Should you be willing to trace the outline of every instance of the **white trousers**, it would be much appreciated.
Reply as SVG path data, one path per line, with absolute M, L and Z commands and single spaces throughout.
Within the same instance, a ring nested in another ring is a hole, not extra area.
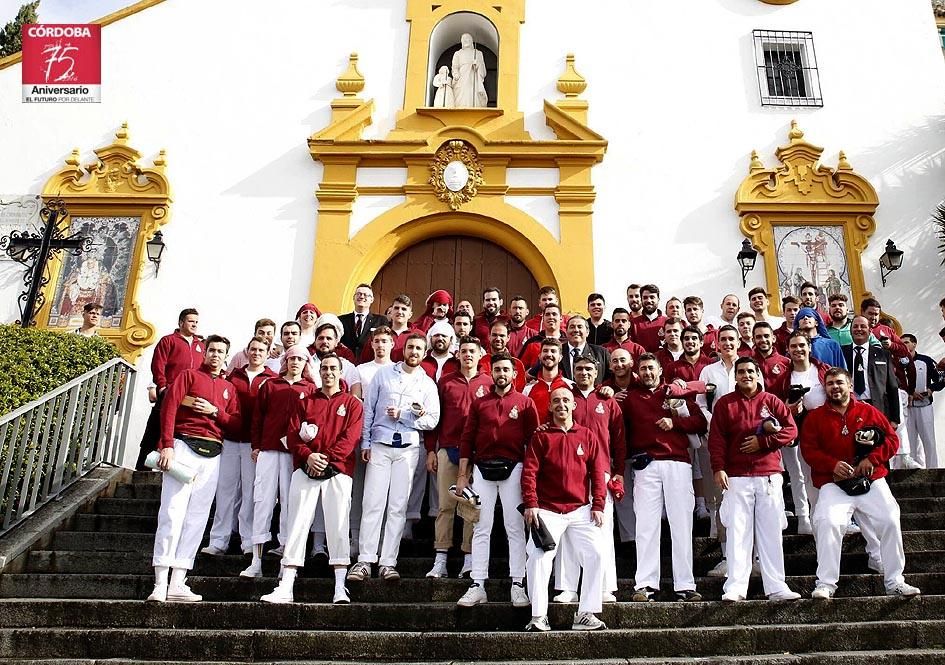
M 900 421 L 899 425 L 896 429 L 896 433 L 900 441 L 900 445 L 896 455 L 913 455 L 913 446 L 909 434 L 908 415 L 910 410 L 908 406 L 908 395 L 905 391 L 900 389 L 898 394 L 900 405 Z M 890 468 L 902 468 L 895 456 L 890 461 Z
M 808 488 L 813 489 L 810 468 L 800 455 L 800 446 L 781 447 L 782 462 L 790 478 L 790 485 L 794 506 L 794 513 L 797 518 L 810 517 L 812 508 L 809 502 L 809 495 Z
M 371 447 L 371 456 L 366 468 L 363 502 L 359 538 L 359 562 L 378 563 L 383 566 L 396 566 L 406 518 L 406 510 L 420 449 L 418 445 L 400 448 L 377 444 Z M 382 551 L 378 560 L 378 551 L 381 526 L 387 507 Z
M 636 472 L 634 483 L 634 504 L 636 512 L 636 537 L 637 565 L 635 579 L 635 589 L 647 587 L 660 589 L 660 547 L 661 519 L 664 507 L 671 532 L 674 587 L 675 591 L 696 590 L 693 574 L 693 543 L 692 539 L 694 500 L 691 465 L 682 461 L 654 460 L 644 469 Z
M 635 540 L 636 518 L 634 509 L 633 492 L 633 470 L 629 460 L 625 464 L 623 479 L 624 477 L 625 494 L 623 499 L 614 505 L 615 516 L 617 523 L 619 539 L 623 543 Z
M 581 569 L 577 553 L 574 548 L 569 532 L 566 532 L 556 548 L 557 553 L 554 559 L 554 566 L 555 588 L 561 591 L 577 592 Z M 615 556 L 615 542 L 613 537 L 614 501 L 611 493 L 608 489 L 605 500 L 604 513 L 604 523 L 602 529 L 602 560 L 601 564 L 603 579 L 602 591 L 614 593 L 618 589 Z M 605 474 L 605 479 L 609 481 L 609 474 Z
M 251 457 L 252 450 L 250 442 L 238 442 L 225 440 L 220 460 L 217 486 L 214 518 L 211 527 L 209 544 L 224 551 L 228 548 L 231 535 L 235 523 L 241 538 L 241 547 L 244 552 L 252 551 L 253 502 L 253 488 L 255 476 L 255 466 Z
M 513 578 L 524 578 L 526 565 L 524 519 L 517 509 L 522 502 L 521 485 L 520 481 L 523 465 L 519 462 L 512 470 L 509 477 L 502 481 L 488 481 L 483 478 L 478 468 L 474 466 L 472 487 L 480 497 L 480 519 L 474 526 L 472 540 L 472 566 L 471 577 L 475 580 L 484 580 L 489 578 L 490 545 L 497 498 L 501 501 L 504 523 L 508 541 L 509 559 L 509 575 Z M 551 569 L 549 568 L 545 581 L 546 587 L 549 581 Z
M 569 513 L 561 514 L 539 508 L 539 514 L 556 543 L 560 543 L 565 534 L 571 539 L 573 549 L 584 572 L 579 604 L 579 612 L 600 612 L 602 607 L 603 579 L 601 567 L 603 544 L 603 530 L 592 522 L 590 505 L 585 505 Z M 533 616 L 546 616 L 548 608 L 548 589 L 556 550 L 544 551 L 538 548 L 530 538 L 527 545 L 527 581 Z
M 273 538 L 270 528 L 277 498 L 280 505 L 280 514 L 278 540 L 281 546 L 285 546 L 287 536 L 289 492 L 293 467 L 292 455 L 287 452 L 263 450 L 258 453 L 253 491 L 253 534 L 252 541 L 254 545 L 265 544 Z
M 153 553 L 152 565 L 189 570 L 193 567 L 194 560 L 203 537 L 216 489 L 220 457 L 207 458 L 196 454 L 182 440 L 174 439 L 174 460 L 196 470 L 196 477 L 192 483 L 184 484 L 167 474 L 162 474 L 162 490 Z
M 930 469 L 939 467 L 937 445 L 935 436 L 934 413 L 933 403 L 926 406 L 914 407 L 908 407 L 907 426 L 908 434 L 912 447 L 914 460 L 924 467 Z
M 349 519 L 352 478 L 344 474 L 338 474 L 329 479 L 321 480 L 310 479 L 300 468 L 292 473 L 288 506 L 288 534 L 282 564 L 293 566 L 303 566 L 305 561 L 305 549 L 310 526 L 314 519 L 316 508 L 320 503 L 324 511 L 330 565 L 346 565 L 350 563 Z
M 817 585 L 825 585 L 835 590 L 839 577 L 842 540 L 851 515 L 855 516 L 864 531 L 868 528 L 879 541 L 886 588 L 891 588 L 904 581 L 903 574 L 905 559 L 900 522 L 900 509 L 889 488 L 886 479 L 873 480 L 870 491 L 860 496 L 849 496 L 833 482 L 822 485 L 817 508 L 813 516 L 813 522 L 817 553 Z
M 752 553 L 754 547 L 759 559 L 765 595 L 789 590 L 785 580 L 782 538 L 781 532 L 786 523 L 782 490 L 783 478 L 779 473 L 766 476 L 729 477 L 729 489 L 724 491 L 719 513 L 727 534 L 725 548 L 728 570 L 728 575 L 723 588 L 724 592 L 746 596 L 752 567 Z

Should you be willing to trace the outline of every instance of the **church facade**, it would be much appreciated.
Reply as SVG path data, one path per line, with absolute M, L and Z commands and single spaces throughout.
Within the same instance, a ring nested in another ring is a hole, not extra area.
M 745 0 L 582 3 L 553 0 L 470 0 L 303 3 L 234 12 L 230 3 L 143 0 L 103 21 L 101 104 L 21 104 L 21 65 L 15 55 L 0 62 L 0 195 L 35 195 L 66 200 L 76 229 L 94 230 L 100 239 L 93 256 L 56 266 L 39 324 L 66 329 L 84 300 L 109 298 L 105 332 L 146 373 L 156 337 L 173 329 L 178 311 L 191 305 L 200 311 L 202 333 L 225 333 L 241 348 L 259 317 L 288 320 L 305 301 L 339 314 L 349 311 L 356 284 L 373 283 L 380 310 L 403 291 L 419 306 L 432 290 L 443 287 L 478 307 L 481 288 L 494 285 L 535 302 L 539 286 L 555 285 L 566 310 L 583 311 L 590 291 L 605 294 L 608 308 L 624 305 L 630 282 L 659 284 L 663 299 L 699 294 L 711 316 L 724 295 L 765 285 L 776 302 L 807 278 L 856 302 L 870 292 L 927 354 L 942 357 L 940 300 L 945 292 L 931 217 L 945 190 L 945 62 L 929 0 Z M 0 267 L 0 312 L 6 320 L 17 319 L 18 267 L 5 260 Z M 878 262 L 890 238 L 905 254 L 903 266 L 883 283 Z M 736 256 L 746 238 L 760 254 L 744 285 Z M 159 230 L 167 246 L 158 273 L 146 259 L 145 244 Z M 142 428 L 148 406 L 142 390 L 137 419 Z

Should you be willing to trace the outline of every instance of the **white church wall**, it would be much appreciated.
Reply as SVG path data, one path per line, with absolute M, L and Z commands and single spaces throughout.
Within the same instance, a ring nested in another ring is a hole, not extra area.
M 876 233 L 863 259 L 867 287 L 922 340 L 921 349 L 939 358 L 945 351 L 935 332 L 943 325 L 936 303 L 945 293 L 928 214 L 943 197 L 945 69 L 928 0 L 835 0 L 774 7 L 752 0 L 575 3 L 564 0 L 531 0 L 521 32 L 520 107 L 533 138 L 554 138 L 541 113 L 543 100 L 559 98 L 555 86 L 567 52 L 575 52 L 577 70 L 587 78 L 591 127 L 610 140 L 605 162 L 595 168 L 595 284 L 613 306 L 624 304 L 624 288 L 631 281 L 659 283 L 664 295 L 702 294 L 710 314 L 727 291 L 743 294 L 735 257 L 742 239 L 732 201 L 754 147 L 768 167 L 775 165 L 774 148 L 787 142 L 790 119 L 797 119 L 808 140 L 825 147 L 825 164 L 834 165 L 840 149 L 880 194 Z M 103 28 L 103 102 L 96 105 L 20 104 L 20 65 L 0 70 L 0 190 L 6 194 L 36 194 L 74 146 L 80 147 L 84 164 L 94 159 L 90 149 L 108 144 L 122 121 L 130 122 L 131 144 L 143 152 L 145 164 L 165 147 L 173 193 L 170 222 L 163 228 L 168 249 L 158 277 L 146 266 L 141 291 L 142 314 L 163 334 L 173 329 L 179 309 L 193 305 L 200 310 L 203 333 L 222 331 L 242 346 L 259 315 L 285 321 L 308 296 L 315 233 L 316 193 L 322 167 L 311 160 L 304 139 L 328 123 L 335 79 L 346 66 L 348 53 L 357 50 L 366 85 L 361 97 L 374 99 L 375 113 L 365 138 L 382 138 L 391 129 L 402 104 L 408 35 L 404 1 L 293 3 L 282 11 L 236 11 L 229 2 L 170 0 Z M 751 35 L 754 28 L 813 31 L 824 100 L 823 109 L 761 108 Z M 877 263 L 887 236 L 906 252 L 905 265 L 881 287 Z M 510 203 L 527 206 L 550 229 L 557 220 L 546 202 L 510 196 Z M 370 209 L 391 204 L 372 196 L 358 201 L 358 224 L 367 223 Z M 524 174 L 521 186 L 545 186 L 545 178 Z M 134 421 L 142 428 L 147 407 L 142 395 Z M 764 281 L 760 265 L 748 278 L 748 289 Z M 151 349 L 137 363 L 147 376 Z M 7 285 L 0 299 L 15 299 L 17 291 Z M 945 409 L 940 409 L 938 426 L 945 432 Z

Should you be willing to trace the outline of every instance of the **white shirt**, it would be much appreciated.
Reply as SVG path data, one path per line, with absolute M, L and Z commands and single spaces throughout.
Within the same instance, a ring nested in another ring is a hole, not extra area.
M 404 371 L 402 362 L 382 367 L 375 375 L 364 398 L 364 416 L 361 445 L 362 449 L 369 449 L 373 442 L 390 444 L 395 433 L 399 433 L 405 445 L 418 445 L 421 441 L 420 431 L 431 431 L 439 421 L 440 403 L 436 385 L 419 366 L 409 373 Z M 390 406 L 395 406 L 401 410 L 398 420 L 391 419 L 385 411 Z M 424 415 L 417 417 L 411 409 L 413 403 L 422 404 Z
M 390 359 L 382 363 L 375 360 L 360 364 L 356 367 L 358 372 L 363 394 L 366 394 L 375 375 L 382 368 L 394 364 Z
M 812 364 L 807 371 L 801 372 L 792 370 L 790 382 L 791 386 L 797 384 L 805 387 L 809 387 L 810 391 L 803 396 L 802 401 L 804 408 L 809 411 L 823 405 L 826 401 L 826 394 L 824 386 L 820 383 L 818 369 Z
M 853 365 L 850 369 L 852 379 L 850 384 L 855 385 L 854 380 L 855 378 L 854 373 L 856 370 L 857 356 L 861 355 L 863 366 L 863 374 L 865 382 L 865 391 L 862 395 L 858 395 L 859 399 L 866 400 L 871 399 L 868 369 L 869 345 L 853 345 L 852 355 L 851 360 Z M 857 350 L 862 348 L 862 353 Z

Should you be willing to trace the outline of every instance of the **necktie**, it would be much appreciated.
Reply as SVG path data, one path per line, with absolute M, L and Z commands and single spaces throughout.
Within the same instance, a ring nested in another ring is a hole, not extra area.
M 361 335 L 363 323 L 363 314 L 356 314 L 355 337 L 359 338 Z
M 853 388 L 856 395 L 861 396 L 866 390 L 866 382 L 864 368 L 863 351 L 863 347 L 858 346 L 854 349 L 856 353 L 854 360 L 854 373 Z

